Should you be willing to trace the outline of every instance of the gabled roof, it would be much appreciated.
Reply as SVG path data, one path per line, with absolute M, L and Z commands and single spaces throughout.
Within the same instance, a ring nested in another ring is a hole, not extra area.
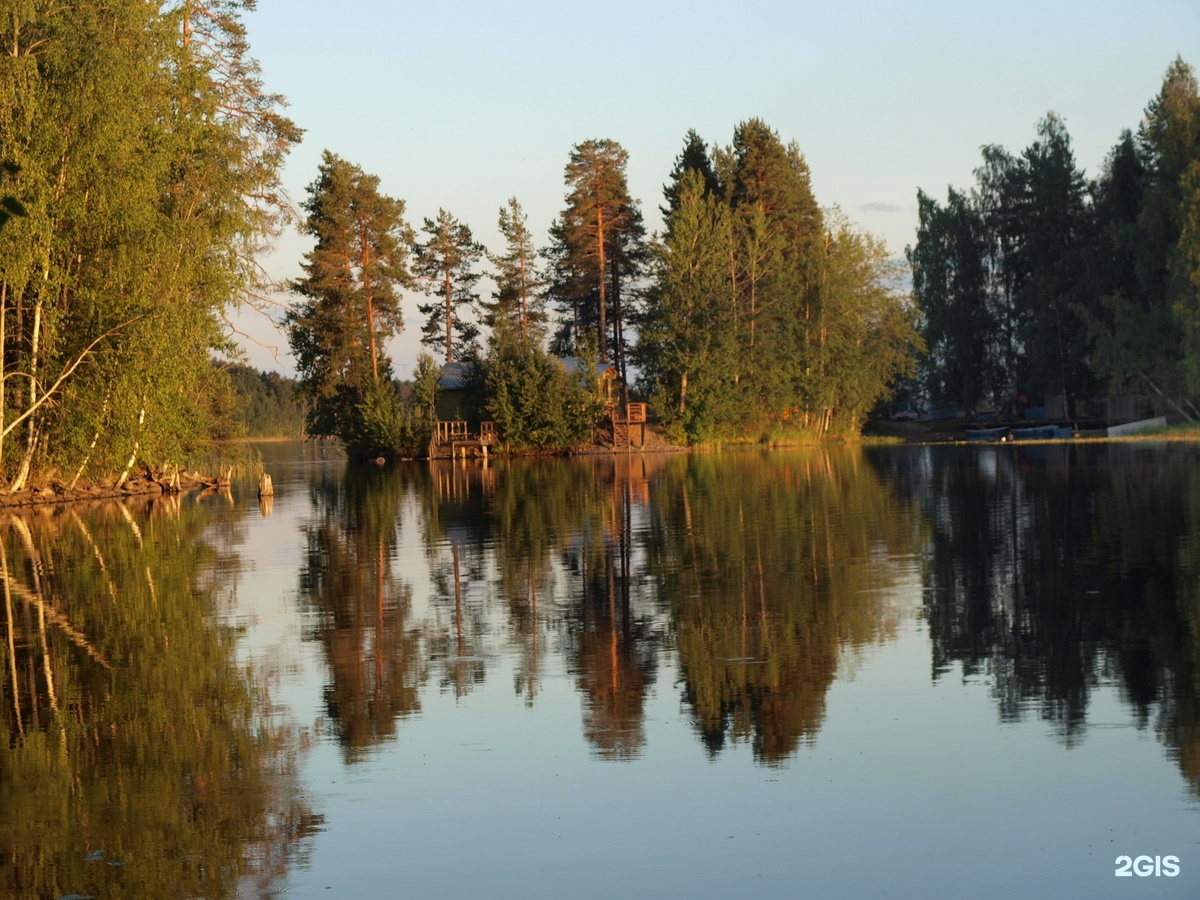
M 474 376 L 474 368 L 470 362 L 456 361 L 442 364 L 438 385 L 440 390 L 455 390 L 468 388 Z M 568 374 L 577 374 L 583 371 L 586 362 L 579 357 L 556 357 Z M 617 377 L 617 371 L 614 364 L 609 362 L 594 363 L 597 374 L 601 379 L 609 377 L 613 378 Z
M 443 364 L 438 384 L 439 389 L 446 390 L 464 389 L 468 387 L 474 375 L 473 365 L 468 362 L 456 361 Z

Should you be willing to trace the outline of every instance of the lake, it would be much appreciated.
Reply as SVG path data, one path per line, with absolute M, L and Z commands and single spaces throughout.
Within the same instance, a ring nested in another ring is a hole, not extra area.
M 256 444 L 277 496 L 260 504 L 249 475 L 231 491 L 0 514 L 0 576 L 4 583 L 0 729 L 0 895 L 41 898 L 128 897 L 1200 897 L 1200 447 L 1158 444 L 842 448 L 349 467 L 331 444 Z

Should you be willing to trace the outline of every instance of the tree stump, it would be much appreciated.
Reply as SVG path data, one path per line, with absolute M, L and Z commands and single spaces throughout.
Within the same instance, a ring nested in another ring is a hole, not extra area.
M 260 476 L 258 488 L 258 495 L 260 498 L 273 496 L 274 492 L 271 475 L 264 473 Z

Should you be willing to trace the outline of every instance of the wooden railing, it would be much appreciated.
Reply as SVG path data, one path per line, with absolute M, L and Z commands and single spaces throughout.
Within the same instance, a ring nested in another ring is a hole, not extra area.
M 465 420 L 437 421 L 436 432 L 436 443 L 440 445 L 445 444 L 453 444 L 457 442 L 476 442 L 482 444 L 490 444 L 495 442 L 497 438 L 496 424 L 492 421 L 479 422 L 479 433 L 472 433 L 468 431 L 468 424 Z
M 467 437 L 467 422 L 462 420 L 454 421 L 441 421 L 437 422 L 436 437 L 439 444 L 452 442 L 458 440 L 465 440 Z

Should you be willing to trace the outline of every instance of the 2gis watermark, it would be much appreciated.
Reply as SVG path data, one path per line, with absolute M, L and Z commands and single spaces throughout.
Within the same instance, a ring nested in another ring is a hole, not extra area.
M 1161 877 L 1177 877 L 1180 873 L 1180 859 L 1175 855 L 1155 856 L 1140 855 L 1136 857 L 1123 855 L 1116 858 L 1115 863 L 1116 869 L 1114 874 L 1118 877 Z

